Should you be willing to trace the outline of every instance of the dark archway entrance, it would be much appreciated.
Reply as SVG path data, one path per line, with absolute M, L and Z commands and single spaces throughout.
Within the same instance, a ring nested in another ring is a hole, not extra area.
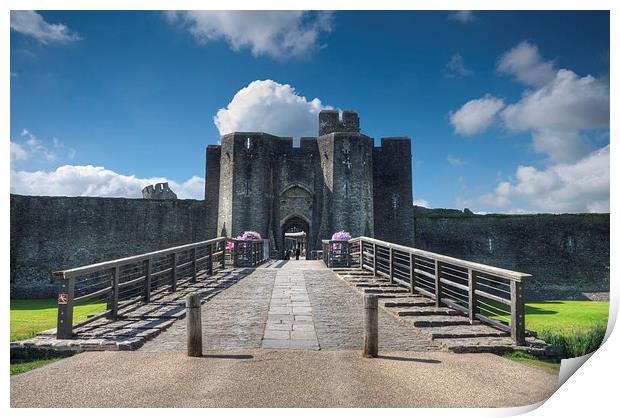
M 300 258 L 306 258 L 306 254 L 308 250 L 308 239 L 310 230 L 310 226 L 307 220 L 302 216 L 292 215 L 285 220 L 282 226 L 282 232 L 281 241 L 283 244 L 281 253 L 283 258 L 286 254 L 286 252 L 295 249 L 299 249 L 300 253 Z

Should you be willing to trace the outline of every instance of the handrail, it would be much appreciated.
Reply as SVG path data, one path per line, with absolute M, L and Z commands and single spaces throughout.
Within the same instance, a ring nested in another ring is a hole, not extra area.
M 323 260 L 328 267 L 350 267 L 357 264 L 362 269 L 371 271 L 376 276 L 387 278 L 392 285 L 396 283 L 409 289 L 411 293 L 418 293 L 434 299 L 437 307 L 447 306 L 467 315 L 471 323 L 479 320 L 509 333 L 517 345 L 525 345 L 525 310 L 523 296 L 523 285 L 532 275 L 487 265 L 362 236 L 346 241 L 323 240 Z
M 53 272 L 54 278 L 60 282 L 58 301 L 57 339 L 72 338 L 74 329 L 93 321 L 93 317 L 74 325 L 73 320 L 74 303 L 88 300 L 92 303 L 106 302 L 106 309 L 94 316 L 98 318 L 105 316 L 115 321 L 119 316 L 119 310 L 124 306 L 119 301 L 130 303 L 149 303 L 152 296 L 163 290 L 176 291 L 178 282 L 185 281 L 196 282 L 199 277 L 210 276 L 217 270 L 224 269 L 226 264 L 226 242 L 230 241 L 234 242 L 233 258 L 235 267 L 255 267 L 269 259 L 269 240 L 241 240 L 223 237 L 203 241 L 160 250 L 60 271 Z
M 138 255 L 102 262 L 65 270 L 53 272 L 54 279 L 67 279 L 74 276 L 104 269 L 112 268 L 120 265 L 144 260 L 155 257 L 168 255 L 169 254 L 186 250 L 209 244 L 233 239 L 223 237 L 203 241 L 169 248 L 155 251 Z
M 364 236 L 351 238 L 351 241 L 356 240 L 362 240 L 395 249 L 407 252 L 412 252 L 413 254 L 435 259 L 449 263 L 459 264 L 465 267 L 473 269 L 479 272 L 505 276 L 518 282 L 531 277 L 531 274 L 524 273 L 496 267 L 469 261 L 424 250 L 392 243 Z

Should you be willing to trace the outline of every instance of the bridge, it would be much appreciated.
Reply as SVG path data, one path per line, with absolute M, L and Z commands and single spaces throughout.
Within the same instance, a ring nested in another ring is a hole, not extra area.
M 28 347 L 80 350 L 182 350 L 185 343 L 185 322 L 179 320 L 185 316 L 185 296 L 197 292 L 203 302 L 205 347 L 209 350 L 231 350 L 243 348 L 331 350 L 360 349 L 362 335 L 362 295 L 376 294 L 380 301 L 380 348 L 384 349 L 421 351 L 440 350 L 455 352 L 491 352 L 526 351 L 541 356 L 553 355 L 553 349 L 526 329 L 523 294 L 529 275 L 365 237 L 358 237 L 347 241 L 324 240 L 319 260 L 272 260 L 267 240 L 246 241 L 227 238 L 219 238 L 57 272 L 53 274 L 60 284 L 57 328 L 45 331 L 33 338 L 15 344 Z M 106 306 L 102 311 L 79 322 L 74 320 L 74 306 L 96 303 Z

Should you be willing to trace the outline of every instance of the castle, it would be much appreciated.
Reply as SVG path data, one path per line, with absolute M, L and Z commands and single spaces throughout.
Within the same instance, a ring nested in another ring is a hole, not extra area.
M 411 160 L 411 139 L 407 137 L 382 138 L 380 147 L 375 147 L 373 139 L 361 133 L 358 113 L 344 110 L 341 118 L 337 110 L 322 110 L 319 115 L 319 137 L 301 137 L 299 148 L 293 145 L 293 139 L 259 132 L 235 132 L 222 136 L 220 145 L 208 145 L 206 152 L 205 200 L 207 204 L 207 229 L 210 236 L 235 236 L 246 230 L 258 231 L 271 242 L 272 249 L 282 251 L 285 233 L 290 230 L 305 232 L 308 241 L 305 246 L 310 250 L 321 248 L 321 240 L 330 238 L 335 231 L 344 230 L 355 236 L 363 235 L 408 245 L 413 245 L 413 214 Z

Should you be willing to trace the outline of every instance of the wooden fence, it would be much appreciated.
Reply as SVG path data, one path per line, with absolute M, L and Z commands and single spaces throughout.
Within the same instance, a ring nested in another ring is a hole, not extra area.
M 331 241 L 323 241 L 324 252 L 334 252 L 333 256 L 324 254 L 323 259 L 328 267 L 356 266 L 388 279 L 392 283 L 397 283 L 409 289 L 412 293 L 416 292 L 434 299 L 437 306 L 447 306 L 461 312 L 469 317 L 470 322 L 480 321 L 510 333 L 514 341 L 519 345 L 525 345 L 525 312 L 523 294 L 523 284 L 531 275 L 472 262 L 366 237 L 359 237 L 348 241 L 349 249 L 345 250 L 331 245 Z M 348 260 L 342 260 L 343 254 L 348 254 Z
M 235 241 L 239 248 L 243 248 L 242 255 L 234 256 L 235 266 L 250 267 L 262 264 L 269 255 L 267 240 L 245 241 L 233 240 L 223 237 L 200 242 L 184 245 L 139 255 L 85 266 L 53 273 L 54 278 L 60 282 L 58 300 L 57 339 L 71 339 L 75 329 L 101 318 L 106 317 L 114 320 L 118 319 L 120 309 L 135 303 L 149 303 L 152 297 L 162 292 L 174 292 L 179 284 L 186 282 L 195 282 L 198 276 L 208 275 L 225 268 L 227 251 L 226 246 L 227 241 Z M 89 304 L 106 303 L 106 309 L 74 325 L 73 320 L 74 305 L 79 303 Z

